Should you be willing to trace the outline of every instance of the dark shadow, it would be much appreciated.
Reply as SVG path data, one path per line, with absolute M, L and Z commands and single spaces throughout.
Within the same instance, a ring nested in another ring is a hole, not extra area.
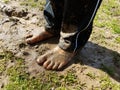
M 75 57 L 74 59 L 74 63 L 82 65 L 83 63 L 83 65 L 87 65 L 92 67 L 95 68 L 100 69 L 105 72 L 114 79 L 119 82 L 120 82 L 120 53 L 117 52 L 106 48 L 107 47 L 103 47 L 97 44 L 90 42 L 88 42 L 83 49 L 79 52 L 78 53 Z

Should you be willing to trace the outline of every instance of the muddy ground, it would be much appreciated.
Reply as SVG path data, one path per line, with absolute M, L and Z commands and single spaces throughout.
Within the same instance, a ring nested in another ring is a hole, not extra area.
M 37 32 L 42 27 L 46 24 L 45 23 L 42 11 L 41 12 L 38 8 L 34 8 L 28 9 L 30 8 L 23 5 L 23 6 L 20 5 L 20 1 L 16 1 L 12 0 L 14 1 L 10 1 L 10 3 L 6 4 L 8 9 L 9 8 L 10 8 L 7 12 L 7 8 L 6 11 L 1 8 L 0 17 L 0 48 L 1 52 L 8 51 L 12 52 L 16 57 L 19 57 L 24 59 L 25 61 L 25 65 L 28 67 L 27 70 L 30 74 L 30 75 L 34 76 L 38 73 L 43 73 L 41 72 L 46 71 L 43 67 L 38 65 L 35 60 L 36 60 L 37 57 L 43 54 L 48 50 L 53 48 L 57 45 L 59 38 L 60 37 L 50 39 L 33 45 L 28 45 L 25 41 L 25 36 L 30 33 L 35 32 Z M 94 27 L 94 31 L 91 36 L 91 37 L 88 42 L 85 46 L 75 57 L 71 62 L 63 71 L 59 71 L 58 74 L 61 73 L 67 73 L 67 71 L 72 70 L 74 70 L 76 75 L 78 76 L 81 81 L 81 82 L 85 82 L 88 88 L 85 90 L 90 90 L 88 89 L 94 86 L 95 87 L 100 86 L 99 82 L 100 80 L 99 79 L 93 80 L 87 75 L 89 72 L 94 74 L 99 77 L 105 74 L 109 75 L 112 81 L 119 84 L 120 80 L 120 62 L 116 62 L 114 61 L 120 59 L 120 44 L 117 44 L 114 46 L 113 47 L 109 46 L 109 40 L 112 36 L 113 37 L 108 31 L 106 35 L 106 38 L 108 38 L 108 43 L 105 47 L 104 43 L 103 45 L 95 39 L 94 33 L 99 33 L 98 29 L 99 30 L 101 30 L 97 27 Z M 2 76 L 1 74 L 0 79 L 0 86 L 9 81 L 5 80 L 5 77 L 7 76 Z M 106 71 L 110 68 L 114 69 L 114 74 L 111 75 L 108 71 Z M 14 63 L 9 62 L 8 66 L 12 66 L 13 64 Z M 14 7 L 14 9 L 12 12 L 12 8 Z M 107 68 L 104 68 L 102 67 L 106 67 Z M 3 2 L 2 5 L 4 5 Z M 99 39 L 101 38 L 96 38 Z

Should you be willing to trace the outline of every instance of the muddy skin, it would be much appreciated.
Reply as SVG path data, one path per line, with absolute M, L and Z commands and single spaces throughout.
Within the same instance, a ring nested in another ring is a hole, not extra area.
M 40 28 L 42 29 L 37 32 L 36 31 L 32 33 L 34 34 L 30 34 L 26 36 L 26 42 L 29 44 L 33 44 L 38 42 L 41 41 L 48 39 L 54 36 L 55 35 L 50 34 L 49 32 L 45 31 L 43 27 Z
M 62 69 L 65 65 L 69 63 L 69 62 L 75 54 L 71 53 L 65 51 L 60 48 L 59 47 L 58 45 L 57 47 L 56 47 L 53 49 L 47 52 L 43 55 L 38 58 L 37 61 L 38 64 L 43 65 L 44 68 L 50 70 L 58 70 Z
M 59 46 L 55 47 L 54 49 L 50 50 L 43 55 L 38 58 L 37 61 L 38 64 L 43 65 L 44 68 L 50 70 L 59 70 L 65 66 L 71 59 L 74 55 L 75 54 L 71 53 L 65 51 L 60 48 L 59 47 Z M 37 31 L 39 32 L 34 31 L 33 34 L 26 35 L 28 36 L 25 38 L 29 38 L 25 40 L 27 41 L 26 42 L 29 44 L 33 44 L 46 39 L 53 37 L 53 35 L 45 31 L 46 30 L 42 27 L 41 26 L 41 30 Z

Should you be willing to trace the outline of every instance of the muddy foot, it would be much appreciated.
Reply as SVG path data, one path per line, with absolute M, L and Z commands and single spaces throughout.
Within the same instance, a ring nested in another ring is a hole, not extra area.
M 65 51 L 61 49 L 57 46 L 57 47 L 52 50 L 49 51 L 45 54 L 41 56 L 37 59 L 37 63 L 40 64 L 42 64 L 45 69 L 54 70 L 58 70 L 62 68 L 67 64 L 68 64 L 68 63 L 72 58 L 74 55 L 75 54 L 71 53 Z
M 26 38 L 27 38 L 26 41 L 28 44 L 33 44 L 43 40 L 48 39 L 52 37 L 53 37 L 53 35 L 46 31 L 45 31 L 43 27 L 42 26 L 40 30 L 36 32 L 36 31 L 32 34 L 27 35 Z

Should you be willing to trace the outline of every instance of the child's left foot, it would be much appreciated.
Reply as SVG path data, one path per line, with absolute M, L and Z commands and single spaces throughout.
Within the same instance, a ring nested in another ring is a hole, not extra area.
M 41 41 L 48 39 L 54 36 L 55 35 L 53 35 L 45 30 L 42 26 L 40 29 L 41 30 L 35 31 L 34 32 L 34 33 L 26 36 L 26 42 L 29 44 L 33 44 L 38 42 Z
M 58 70 L 62 68 L 71 60 L 74 55 L 73 53 L 70 53 L 63 50 L 57 46 L 57 47 L 52 50 L 49 51 L 43 55 L 38 58 L 37 61 L 38 64 L 43 64 L 43 66 L 45 69 L 54 70 Z

